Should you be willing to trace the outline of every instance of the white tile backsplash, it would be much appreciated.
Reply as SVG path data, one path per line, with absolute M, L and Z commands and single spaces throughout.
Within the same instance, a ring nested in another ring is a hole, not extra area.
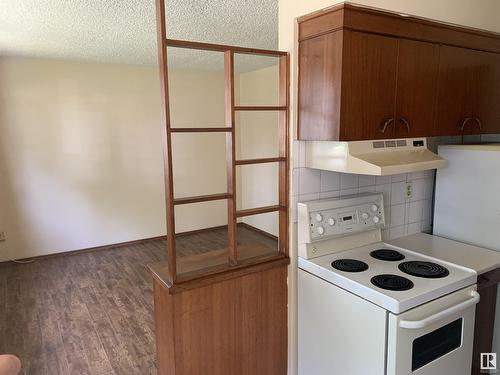
M 321 171 L 321 175 L 320 190 L 322 192 L 326 192 L 331 191 L 340 190 L 340 173 L 336 172 L 326 171 Z
M 386 216 L 386 227 L 383 231 L 383 238 L 388 239 L 400 237 L 410 233 L 416 233 L 422 230 L 430 231 L 432 220 L 432 193 L 434 185 L 434 175 L 426 173 L 416 173 L 393 176 L 376 176 L 357 175 L 326 171 L 321 171 L 302 167 L 294 169 L 293 173 L 294 197 L 299 201 L 305 201 L 319 199 L 336 198 L 359 193 L 378 192 L 383 192 Z M 406 184 L 412 184 L 412 198 L 406 198 Z M 296 212 L 292 216 L 296 223 Z M 297 206 L 294 201 L 294 211 Z
M 391 205 L 395 205 L 405 203 L 406 197 L 406 182 L 393 182 L 391 185 Z
M 414 223 L 410 223 L 407 228 L 407 233 L 405 234 L 409 235 L 419 233 L 422 231 L 422 224 L 421 222 L 418 222 Z
M 425 202 L 427 201 L 420 201 L 412 202 L 409 204 L 408 223 L 412 223 L 419 222 L 423 221 L 423 207 Z
M 380 185 L 389 184 L 392 182 L 390 174 L 389 176 L 376 176 L 376 185 Z
M 417 201 L 425 199 L 426 181 L 426 179 L 416 179 L 411 182 L 412 188 L 412 195 L 410 199 L 410 201 Z
M 360 175 L 353 174 L 341 173 L 340 176 L 340 184 L 341 190 L 358 188 L 359 176 Z
M 384 206 L 384 210 L 386 223 L 386 228 L 389 228 L 391 223 L 392 218 L 391 217 L 391 207 L 389 206 Z
M 419 172 L 414 172 L 410 173 L 409 180 L 413 180 L 425 178 L 425 171 L 417 171 Z
M 360 175 L 358 181 L 359 179 L 359 187 L 363 187 L 375 185 L 376 181 L 375 176 L 364 175 Z
M 383 195 L 385 205 L 389 206 L 391 203 L 391 195 L 392 187 L 391 183 L 385 183 L 387 184 L 377 185 L 376 184 L 375 190 L 376 192 L 380 192 L 384 194 Z
M 298 197 L 300 202 L 301 201 L 305 201 L 316 200 L 320 199 L 320 194 L 317 192 L 316 193 L 300 194 Z
M 432 217 L 432 195 L 434 184 L 434 174 L 422 173 L 401 174 L 394 176 L 372 176 L 348 174 L 328 171 L 322 171 L 301 167 L 293 169 L 293 177 L 294 211 L 296 211 L 296 202 L 320 199 L 336 198 L 359 193 L 383 192 L 386 216 L 386 226 L 382 233 L 384 239 L 396 238 L 418 231 L 431 229 Z M 412 184 L 413 195 L 410 199 L 406 197 L 406 184 Z M 291 214 L 296 223 L 296 213 Z M 299 152 L 303 150 L 298 144 Z
M 391 178 L 391 182 L 405 182 L 407 179 L 407 174 L 398 174 L 396 175 L 392 175 Z
M 376 188 L 375 184 L 370 186 L 360 186 L 358 190 L 358 193 L 374 193 Z
M 405 209 L 406 205 L 404 204 L 398 204 L 400 205 L 396 205 L 390 206 L 390 221 L 388 221 L 386 217 L 386 222 L 390 223 L 390 227 L 395 227 L 400 226 L 405 224 Z
M 434 194 L 434 180 L 435 182 L 434 175 L 433 177 L 425 179 L 425 184 L 424 199 L 432 199 Z
M 304 194 L 319 193 L 320 189 L 320 181 L 321 171 L 316 169 L 306 168 L 300 168 L 299 175 L 299 193 L 300 195 Z
M 337 191 L 320 192 L 320 199 L 332 198 L 336 198 L 340 197 L 340 190 L 335 190 Z
M 342 197 L 350 195 L 358 194 L 358 188 L 354 188 L 350 189 L 342 189 L 340 192 L 340 196 Z
M 389 233 L 389 239 L 393 239 L 407 235 L 406 234 L 406 227 L 403 225 L 401 226 L 390 228 Z
M 383 193 L 386 216 L 386 228 L 381 232 L 384 240 L 391 239 L 423 231 L 431 233 L 432 227 L 433 203 L 434 185 L 436 170 L 431 170 L 388 176 L 372 176 L 348 174 L 326 171 L 321 171 L 305 168 L 305 142 L 294 141 L 294 155 L 293 184 L 292 189 L 294 200 L 308 200 L 329 198 L 374 191 Z M 462 137 L 437 137 L 428 139 L 428 147 L 435 152 L 439 144 L 458 144 L 462 142 Z M 500 142 L 500 133 L 491 135 L 482 135 L 480 142 Z M 412 196 L 407 199 L 406 192 L 407 183 L 412 185 Z M 464 137 L 464 142 L 473 141 L 478 141 L 477 139 Z M 295 221 L 296 221 L 296 214 L 292 214 Z M 296 202 L 292 210 L 296 210 Z

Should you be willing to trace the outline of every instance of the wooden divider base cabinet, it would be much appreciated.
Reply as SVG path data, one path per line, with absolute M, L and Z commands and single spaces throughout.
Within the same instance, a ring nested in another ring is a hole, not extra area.
M 157 352 L 157 363 L 158 375 L 286 375 L 287 371 L 287 264 L 253 272 L 246 272 L 242 275 L 233 275 L 213 283 L 199 284 L 192 288 L 169 288 L 153 269 Z
M 348 141 L 428 136 L 500 133 L 500 34 L 461 27 L 345 3 L 299 18 L 299 61 L 298 138 L 304 140 Z

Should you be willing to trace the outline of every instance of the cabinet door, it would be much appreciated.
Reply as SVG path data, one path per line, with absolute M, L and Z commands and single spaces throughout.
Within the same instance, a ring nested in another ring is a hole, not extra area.
M 301 41 L 299 45 L 299 76 L 298 113 L 298 138 L 302 140 L 339 140 L 340 95 L 341 77 L 343 32 L 340 31 Z
M 440 46 L 440 56 L 438 106 L 436 124 L 436 135 L 453 135 L 470 134 L 479 129 L 474 123 L 474 96 L 475 92 L 474 75 L 476 60 L 476 52 L 472 50 L 462 48 L 446 46 Z
M 396 80 L 398 39 L 359 32 L 345 31 L 342 89 L 341 132 L 341 140 L 356 140 L 386 138 L 394 138 L 394 119 Z
M 481 124 L 481 132 L 484 134 L 500 133 L 500 55 L 493 53 L 478 51 L 476 54 L 476 77 L 475 114 L 475 121 Z
M 395 137 L 410 137 L 429 136 L 433 134 L 435 116 L 439 66 L 439 45 L 430 43 L 400 39 L 399 44 L 396 102 Z

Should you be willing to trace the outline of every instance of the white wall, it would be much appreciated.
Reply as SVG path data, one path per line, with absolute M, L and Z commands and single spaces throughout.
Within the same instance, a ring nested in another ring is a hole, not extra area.
M 162 145 L 161 141 L 159 80 L 156 67 L 75 63 L 66 61 L 12 58 L 0 58 L 0 231 L 6 231 L 8 241 L 0 243 L 0 261 L 116 243 L 165 234 L 165 218 Z M 174 152 L 180 167 L 176 169 L 176 196 L 226 191 L 224 136 L 195 137 L 188 140 L 182 136 L 174 141 Z M 176 72 L 170 76 L 173 93 L 172 122 L 176 126 L 219 126 L 225 122 L 222 73 Z M 196 216 L 192 206 L 179 212 L 178 232 L 227 223 L 225 205 L 215 202 L 196 209 Z M 213 166 L 221 164 L 221 168 L 212 172 Z
M 500 12 L 500 1 L 494 0 L 443 0 L 439 1 L 431 0 L 359 0 L 355 2 L 361 4 L 415 15 L 448 22 L 500 32 L 500 24 L 497 19 Z M 375 179 L 375 184 L 371 183 L 367 186 L 361 186 L 360 181 L 371 181 L 361 177 L 357 178 L 335 173 L 314 171 L 304 168 L 301 154 L 302 142 L 294 141 L 292 149 L 293 163 L 291 200 L 296 202 L 304 194 L 312 194 L 312 198 L 319 196 L 325 196 L 328 192 L 321 190 L 326 188 L 331 190 L 332 194 L 341 194 L 343 190 L 342 181 L 346 184 L 359 191 L 366 188 L 377 190 L 377 186 L 382 185 L 382 179 Z M 297 29 L 296 18 L 309 13 L 338 3 L 338 1 L 326 0 L 279 0 L 279 49 L 291 52 L 291 133 L 295 134 L 297 117 L 295 107 L 297 95 Z M 289 283 L 289 374 L 297 374 L 296 297 L 296 226 L 292 225 L 290 230 L 291 242 L 291 261 Z M 384 234 L 390 236 L 392 230 L 394 235 L 403 230 L 401 234 L 411 232 L 417 228 L 410 221 L 414 219 L 412 215 L 411 202 L 404 201 L 393 206 L 403 205 L 389 210 L 391 215 L 403 220 L 403 224 L 390 229 Z M 421 180 L 413 175 L 394 176 L 395 181 L 386 181 L 391 190 L 391 207 L 394 186 L 398 187 L 399 180 Z M 423 216 L 419 224 L 421 228 L 425 227 L 428 220 L 427 211 L 428 203 L 422 203 L 422 210 Z M 295 205 L 291 208 L 295 210 Z M 431 188 L 427 187 L 425 191 Z

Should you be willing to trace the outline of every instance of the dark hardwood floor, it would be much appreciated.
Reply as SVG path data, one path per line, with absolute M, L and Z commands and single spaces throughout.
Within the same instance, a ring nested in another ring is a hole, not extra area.
M 145 265 L 163 260 L 166 252 L 166 241 L 158 240 L 145 243 L 104 250 L 41 258 L 30 264 L 0 263 L 0 353 L 11 353 L 20 356 L 27 375 L 65 375 L 70 374 L 101 375 L 156 374 L 155 363 L 155 342 L 153 312 L 152 279 Z M 178 256 L 186 256 L 226 247 L 226 230 L 221 230 L 179 237 Z M 239 228 L 240 242 L 257 242 L 266 246 L 275 247 L 276 241 L 245 228 Z

